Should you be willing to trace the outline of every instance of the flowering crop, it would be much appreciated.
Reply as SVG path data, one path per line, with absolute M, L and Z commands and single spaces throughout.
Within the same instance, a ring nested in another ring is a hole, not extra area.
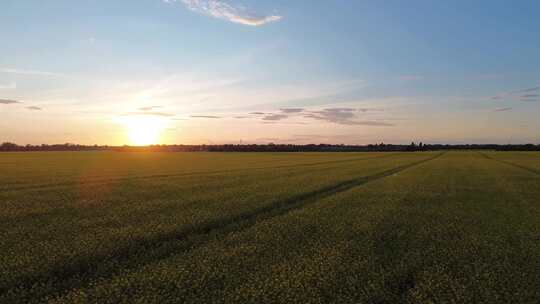
M 539 221 L 540 176 L 534 171 L 540 166 L 540 154 L 487 152 L 355 153 L 93 153 L 29 153 L 0 155 L 0 165 L 6 169 L 0 178 L 1 221 L 0 226 L 0 302 L 101 303 L 345 303 L 536 302 L 540 300 Z

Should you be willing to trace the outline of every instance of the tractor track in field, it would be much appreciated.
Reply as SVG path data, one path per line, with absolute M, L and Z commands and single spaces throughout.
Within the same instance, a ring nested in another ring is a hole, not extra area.
M 71 186 L 89 186 L 100 185 L 124 181 L 139 180 L 164 179 L 168 178 L 185 177 L 233 173 L 246 171 L 280 169 L 290 169 L 314 166 L 329 164 L 334 164 L 385 158 L 399 155 L 404 153 L 390 153 L 373 157 L 365 157 L 319 162 L 290 165 L 283 165 L 271 167 L 261 167 L 221 170 L 207 171 L 191 172 L 171 174 L 161 174 L 138 176 L 132 176 L 101 179 L 95 179 L 83 181 L 75 181 L 34 185 L 13 186 L 13 184 L 0 188 L 0 192 L 16 191 L 23 190 L 38 190 L 54 188 L 59 188 Z
M 507 165 L 524 170 L 537 175 L 540 175 L 540 171 L 535 169 L 517 164 L 507 161 L 499 159 L 497 159 L 486 154 L 482 152 L 478 152 L 481 156 L 487 159 L 500 163 Z
M 61 264 L 37 275 L 20 278 L 16 282 L 0 287 L 0 294 L 8 295 L 6 297 L 0 296 L 0 301 L 17 299 L 17 291 L 29 292 L 34 286 L 53 286 L 53 292 L 36 290 L 34 298 L 39 298 L 43 301 L 62 296 L 74 289 L 86 287 L 96 281 L 108 279 L 126 271 L 137 269 L 180 253 L 189 251 L 205 244 L 212 240 L 223 238 L 230 234 L 242 231 L 251 227 L 258 223 L 284 215 L 295 210 L 301 209 L 320 200 L 393 175 L 436 159 L 446 153 L 442 152 L 427 158 L 370 175 L 352 179 L 299 195 L 228 218 L 215 220 L 202 225 L 149 238 L 134 239 L 129 244 L 114 251 L 95 256 L 76 259 L 71 264 Z
M 67 216 L 72 216 L 71 212 L 74 207 L 65 207 L 63 208 L 52 208 L 48 210 L 44 210 L 37 212 L 22 213 L 15 215 L 0 215 L 0 221 L 10 222 L 15 223 L 26 220 L 29 218 L 42 218 L 45 222 L 47 219 L 47 217 L 53 216 L 57 216 L 61 213 L 63 213 Z M 331 171 L 336 170 L 336 166 L 323 167 L 309 166 L 311 167 L 301 171 L 296 171 L 290 176 L 295 176 L 313 174 L 322 174 L 327 171 Z M 200 201 L 192 201 L 188 202 L 183 202 L 183 208 L 189 208 L 200 203 Z M 264 181 L 275 178 L 275 177 L 264 176 L 258 181 Z M 241 184 L 238 188 L 244 187 Z M 222 185 L 225 187 L 230 187 L 227 185 Z M 99 184 L 102 186 L 107 184 Z M 154 212 L 160 212 L 158 211 L 151 211 Z M 171 202 L 174 200 L 170 200 Z

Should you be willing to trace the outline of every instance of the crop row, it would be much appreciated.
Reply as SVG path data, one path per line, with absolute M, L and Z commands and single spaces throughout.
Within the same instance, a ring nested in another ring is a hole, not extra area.
M 292 204 L 339 188 L 368 176 L 382 173 L 400 166 L 406 166 L 431 157 L 431 155 L 407 155 L 398 157 L 355 162 L 325 164 L 317 167 L 285 168 L 278 170 L 222 175 L 152 181 L 134 181 L 112 184 L 110 190 L 88 185 L 51 192 L 40 190 L 11 194 L 14 200 L 8 207 L 18 211 L 27 201 L 30 206 L 37 207 L 49 204 L 47 212 L 38 209 L 32 216 L 14 217 L 21 229 L 13 229 L 7 222 L 3 227 L 9 236 L 2 240 L 2 248 L 8 248 L 1 254 L 2 272 L 1 286 L 6 298 L 20 297 L 22 292 L 32 298 L 57 292 L 77 285 L 91 277 L 98 277 L 112 274 L 116 270 L 140 264 L 182 249 L 188 248 L 197 242 L 198 236 L 223 228 L 228 225 L 276 213 Z
M 146 264 L 139 268 L 125 270 L 111 277 L 94 279 L 62 296 L 47 299 L 54 303 L 92 302 L 109 303 L 285 303 L 536 303 L 540 297 L 540 263 L 537 258 L 540 248 L 537 239 L 540 223 L 536 220 L 540 210 L 537 200 L 540 190 L 538 177 L 524 170 L 486 159 L 475 153 L 448 153 L 442 157 L 375 180 L 364 187 L 355 187 L 318 200 L 309 206 L 258 222 L 250 227 L 211 239 L 200 246 Z

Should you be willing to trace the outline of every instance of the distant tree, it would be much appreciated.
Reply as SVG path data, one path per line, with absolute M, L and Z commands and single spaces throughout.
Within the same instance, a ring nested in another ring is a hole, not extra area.
M 14 143 L 8 142 L 4 142 L 0 147 L 1 150 L 4 151 L 16 151 L 18 149 L 18 145 L 17 145 Z

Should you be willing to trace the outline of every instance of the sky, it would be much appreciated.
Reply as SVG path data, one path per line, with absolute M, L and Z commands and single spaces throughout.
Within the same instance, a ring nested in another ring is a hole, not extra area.
M 21 144 L 66 143 L 124 145 L 169 144 L 276 143 L 304 144 L 309 143 L 359 144 L 384 143 L 540 143 L 540 1 L 477 0 L 473 1 L 393 0 L 333 0 L 258 0 L 114 0 L 79 1 L 73 0 L 1 0 L 0 5 L 0 140 Z

